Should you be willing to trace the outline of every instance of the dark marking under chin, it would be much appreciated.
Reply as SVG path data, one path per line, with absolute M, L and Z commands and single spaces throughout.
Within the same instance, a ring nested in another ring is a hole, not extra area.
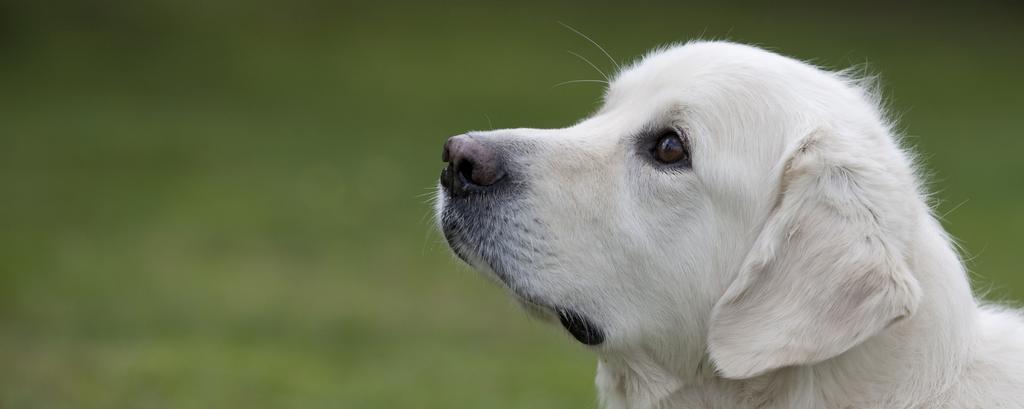
M 601 344 L 605 338 L 602 330 L 581 314 L 572 310 L 563 309 L 559 309 L 558 313 L 561 324 L 567 330 L 581 343 L 592 346 Z

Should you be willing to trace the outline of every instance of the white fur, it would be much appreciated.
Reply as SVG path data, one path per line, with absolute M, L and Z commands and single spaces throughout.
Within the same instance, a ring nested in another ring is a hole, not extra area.
M 464 227 L 506 229 L 509 239 L 504 248 L 529 247 L 531 257 L 506 260 L 513 280 L 507 284 L 516 298 L 545 300 L 581 311 L 604 330 L 607 339 L 593 350 L 599 357 L 597 381 L 604 408 L 1024 408 L 1024 321 L 1016 311 L 980 306 L 972 295 L 962 262 L 927 203 L 908 153 L 900 147 L 872 89 L 842 73 L 834 73 L 754 47 L 722 42 L 696 42 L 655 51 L 615 77 L 599 112 L 573 126 L 558 130 L 517 129 L 472 133 L 476 137 L 511 146 L 530 146 L 512 157 L 526 182 L 513 212 L 504 213 L 508 224 Z M 680 172 L 659 170 L 641 159 L 632 138 L 651 126 L 682 128 L 692 143 L 693 169 Z M 491 271 L 486 262 L 472 259 L 481 271 Z M 442 197 L 437 210 L 443 215 L 449 200 Z M 532 309 L 550 318 L 552 313 L 531 303 Z

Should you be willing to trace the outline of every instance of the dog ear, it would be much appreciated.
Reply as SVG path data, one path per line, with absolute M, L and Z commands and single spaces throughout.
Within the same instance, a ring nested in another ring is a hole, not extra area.
M 711 358 L 722 376 L 729 378 L 749 378 L 780 367 L 816 363 L 838 355 L 859 344 L 897 320 L 912 314 L 920 296 L 918 283 L 908 270 L 902 255 L 904 244 L 899 232 L 912 224 L 913 212 L 908 210 L 907 189 L 877 158 L 851 154 L 849 142 L 819 130 L 798 143 L 782 167 L 780 195 L 734 281 L 714 308 L 710 322 L 708 345 Z

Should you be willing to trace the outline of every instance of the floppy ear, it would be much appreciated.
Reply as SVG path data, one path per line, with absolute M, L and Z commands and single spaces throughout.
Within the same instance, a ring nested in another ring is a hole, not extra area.
M 844 141 L 820 130 L 803 139 L 782 166 L 780 195 L 763 228 L 743 263 L 739 275 L 714 307 L 709 328 L 709 352 L 721 375 L 730 378 L 749 378 L 780 367 L 816 363 L 838 355 L 859 344 L 894 322 L 912 313 L 918 301 L 920 290 L 903 259 L 904 244 L 901 237 L 914 220 L 906 199 L 907 189 L 881 163 L 881 159 L 856 155 Z

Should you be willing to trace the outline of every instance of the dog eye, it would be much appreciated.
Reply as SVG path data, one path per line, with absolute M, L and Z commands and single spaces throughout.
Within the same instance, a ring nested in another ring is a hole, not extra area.
M 685 143 L 680 135 L 674 132 L 669 132 L 661 136 L 657 141 L 654 148 L 653 156 L 659 162 L 666 164 L 676 164 L 681 163 L 688 164 L 689 160 L 689 153 Z

